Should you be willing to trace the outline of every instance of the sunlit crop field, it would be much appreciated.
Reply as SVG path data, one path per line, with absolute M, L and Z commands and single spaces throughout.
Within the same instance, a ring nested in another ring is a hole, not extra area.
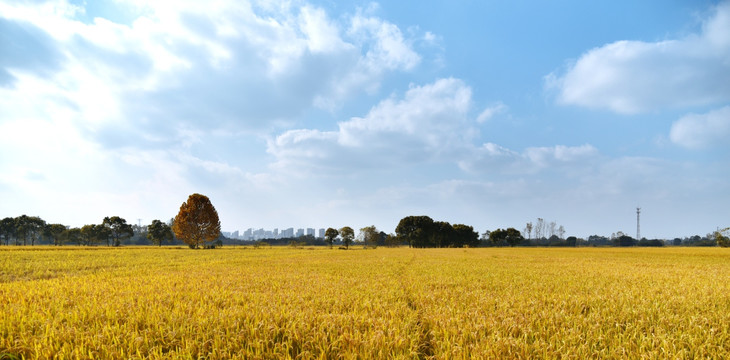
M 183 359 L 274 358 L 603 358 L 730 358 L 730 251 L 721 248 L 607 249 L 406 249 L 347 250 L 276 248 L 228 248 L 208 250 L 165 248 L 26 248 L 0 247 L 0 358 L 179 358 Z

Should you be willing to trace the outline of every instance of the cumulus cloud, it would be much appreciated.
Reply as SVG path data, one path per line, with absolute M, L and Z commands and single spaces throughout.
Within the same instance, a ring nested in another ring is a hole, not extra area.
M 471 156 L 460 161 L 459 166 L 464 170 L 472 172 L 523 174 L 534 174 L 546 169 L 558 169 L 565 170 L 569 168 L 586 168 L 591 166 L 591 161 L 596 159 L 599 155 L 598 150 L 591 145 L 572 146 L 558 145 L 550 147 L 529 147 L 520 152 L 509 149 L 493 143 L 486 143 L 473 151 Z
M 687 148 L 697 149 L 711 147 L 722 144 L 726 146 L 730 135 L 730 105 L 722 108 L 714 110 L 704 114 L 690 114 L 683 117 L 673 124 L 670 131 L 670 139 L 677 144 Z
M 438 80 L 433 83 L 421 86 L 412 85 L 401 99 L 392 97 L 382 101 L 371 109 L 365 117 L 357 117 L 339 123 L 336 131 L 324 131 L 304 129 L 287 131 L 269 142 L 268 151 L 277 158 L 275 166 L 284 168 L 296 165 L 305 165 L 312 169 L 331 166 L 350 168 L 368 164 L 372 166 L 394 162 L 435 160 L 462 150 L 470 142 L 475 130 L 469 125 L 468 112 L 471 106 L 471 89 L 458 79 L 448 78 Z
M 730 28 L 730 2 L 725 2 L 717 6 L 712 16 L 704 22 L 700 33 L 676 39 L 654 42 L 630 41 L 619 41 L 593 49 L 584 54 L 562 74 L 550 74 L 546 79 L 546 87 L 557 90 L 557 99 L 559 103 L 596 108 L 604 108 L 616 112 L 629 114 L 668 108 L 713 104 L 730 101 Z
M 375 17 L 367 17 L 360 14 L 353 17 L 350 28 L 348 30 L 348 34 L 358 41 L 365 43 L 370 43 L 369 48 L 364 59 L 364 64 L 370 69 L 375 72 L 379 72 L 386 69 L 410 69 L 416 66 L 420 61 L 420 56 L 412 50 L 409 44 L 405 43 L 402 33 L 398 27 Z M 375 40 L 371 43 L 371 38 Z
M 304 2 L 218 2 L 203 4 L 195 1 L 167 2 L 144 2 L 130 1 L 114 4 L 134 14 L 130 22 L 120 23 L 98 17 L 88 21 L 83 8 L 59 1 L 41 4 L 22 2 L 0 4 L 0 46 L 0 86 L 25 87 L 18 79 L 55 89 L 52 99 L 45 93 L 27 93 L 29 101 L 52 101 L 73 111 L 91 135 L 100 137 L 99 143 L 109 143 L 110 134 L 127 134 L 129 138 L 147 138 L 149 142 L 175 133 L 178 127 L 218 127 L 236 131 L 266 129 L 285 123 L 313 106 L 332 110 L 358 92 L 376 90 L 385 75 L 395 71 L 411 71 L 421 58 L 397 26 L 374 15 L 359 13 L 334 19 L 323 9 Z
M 579 146 L 528 147 L 520 153 L 493 143 L 475 145 L 478 133 L 476 126 L 481 115 L 475 120 L 468 115 L 473 106 L 471 88 L 459 79 L 446 78 L 421 86 L 412 85 L 402 98 L 390 97 L 375 105 L 364 117 L 355 117 L 339 123 L 336 131 L 324 131 L 309 129 L 290 130 L 269 141 L 268 152 L 276 158 L 273 167 L 279 169 L 308 169 L 312 172 L 370 170 L 380 167 L 393 168 L 393 165 L 407 164 L 411 166 L 423 163 L 440 164 L 451 164 L 469 173 L 483 173 L 534 174 L 547 169 L 559 169 L 566 171 L 572 167 L 583 168 L 599 156 L 597 149 L 588 144 Z M 505 105 L 497 104 L 492 110 L 502 109 Z

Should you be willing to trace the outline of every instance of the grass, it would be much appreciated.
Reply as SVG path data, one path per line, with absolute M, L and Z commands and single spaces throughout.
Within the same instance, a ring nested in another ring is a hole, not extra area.
M 610 248 L 546 249 L 542 248 L 490 249 L 400 249 L 350 250 L 271 248 L 227 248 L 201 251 L 171 248 L 0 247 L 0 358 L 167 358 L 171 359 L 370 358 L 648 358 L 730 358 L 730 252 L 720 248 Z

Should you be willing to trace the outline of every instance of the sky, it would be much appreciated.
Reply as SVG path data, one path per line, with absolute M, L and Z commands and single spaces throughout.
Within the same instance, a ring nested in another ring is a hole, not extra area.
M 416 215 L 473 226 L 478 232 L 510 227 L 521 229 L 538 218 L 564 226 L 567 236 L 636 234 L 636 208 L 641 206 L 641 237 L 668 238 L 703 235 L 730 224 L 730 1 L 685 0 L 609 1 L 339 1 L 146 1 L 142 0 L 70 1 L 0 0 L 0 218 L 25 214 L 72 226 L 100 223 L 105 216 L 120 216 L 135 224 L 171 219 L 192 192 L 207 195 L 219 213 L 223 230 L 350 227 L 372 226 L 391 234 L 402 217 Z

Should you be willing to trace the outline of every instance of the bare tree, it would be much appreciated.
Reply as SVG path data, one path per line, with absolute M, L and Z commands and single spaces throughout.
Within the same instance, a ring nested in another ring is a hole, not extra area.
M 528 240 L 531 240 L 531 236 L 533 228 L 533 226 L 532 222 L 528 222 L 525 227 L 524 231 L 527 235 Z
M 564 226 L 562 225 L 560 225 L 557 231 L 557 234 L 558 236 L 561 240 L 564 239 L 565 231 Z
M 540 218 L 538 218 L 536 223 L 535 226 L 535 235 L 537 239 L 541 239 L 544 235 L 545 226 L 544 219 Z
M 548 230 L 548 236 L 546 237 L 550 238 L 556 235 L 557 229 L 557 225 L 555 221 L 553 221 L 549 223 Z

